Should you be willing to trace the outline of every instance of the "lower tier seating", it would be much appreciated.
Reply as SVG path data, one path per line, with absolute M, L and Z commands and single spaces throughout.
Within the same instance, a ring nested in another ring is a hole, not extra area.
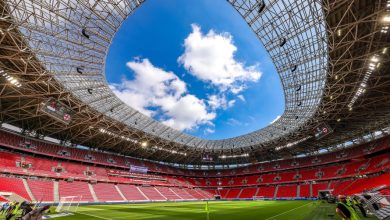
M 279 186 L 278 188 L 276 197 L 279 198 L 292 198 L 297 197 L 297 186 L 295 185 L 281 185 L 283 186 Z
M 30 196 L 29 196 L 25 187 L 22 179 L 18 178 L 12 178 L 0 177 L 0 192 L 11 192 L 16 194 L 22 197 L 27 200 L 31 200 Z
M 79 201 L 88 202 L 94 202 L 94 200 L 92 196 L 87 182 L 83 182 L 79 181 L 70 182 L 62 181 L 63 180 L 59 181 L 59 196 L 61 197 L 76 196 L 80 197 Z
M 303 184 L 299 186 L 299 195 L 297 196 L 302 197 L 311 197 L 310 190 L 310 184 Z
M 149 200 L 145 195 L 141 193 L 137 186 L 131 185 L 118 184 L 118 187 L 126 199 L 126 200 L 131 201 L 144 201 Z
M 54 201 L 54 191 L 53 189 L 54 185 L 53 181 L 49 180 L 27 180 L 29 187 L 34 197 L 37 201 Z
M 139 188 L 142 192 L 147 198 L 148 200 L 155 201 L 162 201 L 167 200 L 162 194 L 153 187 L 139 187 Z
M 100 202 L 107 201 L 121 201 L 125 200 L 121 197 L 114 184 L 103 183 L 99 183 L 92 186 L 96 194 L 97 198 Z
M 348 195 L 379 187 L 384 187 L 389 186 L 390 176 L 389 172 L 381 175 L 353 180 L 342 180 L 303 184 L 299 185 L 294 184 L 282 185 L 266 185 L 255 187 L 244 187 L 218 190 L 214 189 L 205 190 L 199 189 L 176 187 L 148 186 L 139 186 L 116 183 L 99 183 L 93 184 L 83 181 L 76 181 L 70 182 L 59 180 L 61 181 L 32 179 L 24 180 L 20 178 L 0 177 L 0 196 L 6 196 L 10 193 L 16 194 L 29 201 L 34 200 L 38 201 L 51 202 L 62 197 L 73 196 L 77 196 L 77 199 L 84 202 L 143 201 L 190 200 L 213 199 L 215 195 L 219 195 L 224 199 L 250 199 L 254 197 L 277 198 L 310 197 L 317 197 L 322 190 L 333 191 L 333 195 L 343 194 Z M 58 184 L 58 191 L 56 191 L 55 184 Z
M 244 188 L 241 193 L 239 197 L 239 198 L 244 199 L 246 199 L 253 198 L 253 197 L 256 193 L 257 192 L 257 188 Z

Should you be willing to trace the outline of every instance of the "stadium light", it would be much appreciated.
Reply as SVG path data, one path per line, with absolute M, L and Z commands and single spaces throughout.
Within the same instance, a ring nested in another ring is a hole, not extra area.
M 339 38 L 342 34 L 342 30 L 340 29 L 338 30 L 337 31 L 337 35 Z
M 147 147 L 148 145 L 149 144 L 145 141 L 141 143 L 142 148 L 143 147 Z
M 349 111 L 352 111 L 352 107 L 359 97 L 360 96 L 366 92 L 366 88 L 368 84 L 368 80 L 373 72 L 375 70 L 380 67 L 380 57 L 378 54 L 374 54 L 369 60 L 368 66 L 365 74 L 363 79 L 358 88 L 355 94 L 351 100 L 348 105 Z M 382 52 L 386 52 L 387 48 L 384 48 Z
M 371 58 L 371 61 L 375 63 L 379 62 L 379 57 L 375 55 Z
M 156 146 L 153 146 L 152 149 L 154 149 L 167 152 L 172 154 L 176 154 L 180 155 L 187 156 L 187 153 L 183 152 L 180 152 L 175 150 L 171 150 Z
M 386 14 L 388 15 L 385 15 L 382 19 L 383 22 L 386 23 L 390 23 L 390 14 Z
M 305 141 L 311 137 L 312 136 L 308 136 L 306 137 L 305 137 L 294 142 L 287 143 L 286 145 L 276 147 L 275 150 L 278 151 L 285 148 L 289 148 L 294 146 L 304 141 Z
M 233 158 L 244 157 L 249 157 L 249 153 L 243 153 L 245 154 L 235 155 L 222 155 L 218 157 L 221 159 Z
M 0 72 L 1 76 L 2 76 L 11 84 L 17 87 L 21 87 L 21 84 L 15 77 L 11 76 L 3 71 L 4 70 L 0 70 Z
M 120 138 L 129 142 L 136 143 L 138 143 L 138 141 L 125 136 L 116 134 L 105 129 L 101 128 L 100 127 L 99 132 L 100 132 L 104 134 L 107 134 L 114 137 Z

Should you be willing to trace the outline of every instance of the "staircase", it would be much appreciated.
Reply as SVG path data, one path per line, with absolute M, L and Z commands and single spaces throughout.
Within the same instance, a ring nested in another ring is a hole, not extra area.
M 53 187 L 53 191 L 54 195 L 53 199 L 54 197 L 54 202 L 58 202 L 60 201 L 59 192 L 59 183 L 58 181 L 54 181 L 53 184 L 54 184 Z
M 279 185 L 277 185 L 275 189 L 275 190 L 273 198 L 276 198 L 278 190 Z
M 156 192 L 157 190 L 157 193 L 161 195 L 165 200 L 168 200 L 157 188 L 153 187 Z
M 310 189 L 310 197 L 313 197 L 313 189 L 312 189 L 312 182 L 310 183 L 310 187 L 309 188 Z M 329 186 L 329 185 L 328 185 Z M 329 188 L 329 187 L 328 187 Z
M 136 187 L 139 192 L 145 197 L 145 199 L 150 201 L 150 199 L 141 191 L 143 190 L 140 190 L 138 186 Z
M 170 188 L 167 189 L 169 190 L 175 195 L 181 199 L 184 199 L 182 197 L 173 190 Z
M 329 181 L 327 187 L 327 189 L 330 189 L 331 183 L 331 181 Z
M 22 179 L 24 187 L 25 187 L 26 191 L 31 199 L 33 201 L 37 201 L 32 192 L 30 188 L 26 179 Z
M 89 183 L 88 182 L 88 186 L 91 194 L 93 198 L 94 202 L 99 202 L 99 201 L 94 190 L 92 185 Z
M 259 192 L 259 188 L 260 189 L 258 186 L 254 195 L 255 196 L 257 196 Z
M 242 194 L 243 189 L 241 187 L 241 189 L 236 198 L 236 199 L 240 198 L 241 192 Z
M 127 200 L 117 185 L 114 186 L 119 194 L 123 200 L 123 201 L 127 201 Z
M 296 197 L 300 197 L 300 185 L 297 185 Z

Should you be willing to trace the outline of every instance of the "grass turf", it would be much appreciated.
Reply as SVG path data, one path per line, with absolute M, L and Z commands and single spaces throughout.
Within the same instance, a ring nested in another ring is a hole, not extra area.
M 274 220 L 327 220 L 338 219 L 335 213 L 335 205 L 324 203 L 317 201 L 314 202 L 310 201 L 238 201 L 232 202 L 209 202 L 210 211 L 209 216 L 210 220 Z M 169 203 L 128 204 L 118 205 L 106 205 L 80 206 L 77 212 L 72 216 L 57 218 L 60 220 L 74 220 L 78 219 L 87 220 L 111 220 L 120 219 L 143 220 L 206 220 L 207 216 L 205 209 L 205 202 L 171 202 Z M 372 220 L 377 218 L 365 218 Z

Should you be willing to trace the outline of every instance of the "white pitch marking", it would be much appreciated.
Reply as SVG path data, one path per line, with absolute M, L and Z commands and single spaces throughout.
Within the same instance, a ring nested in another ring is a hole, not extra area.
M 312 204 L 312 202 L 295 208 L 289 210 L 281 213 L 277 215 L 273 216 L 269 218 L 265 219 L 266 220 L 272 219 L 276 217 L 287 213 L 300 208 L 308 205 Z

